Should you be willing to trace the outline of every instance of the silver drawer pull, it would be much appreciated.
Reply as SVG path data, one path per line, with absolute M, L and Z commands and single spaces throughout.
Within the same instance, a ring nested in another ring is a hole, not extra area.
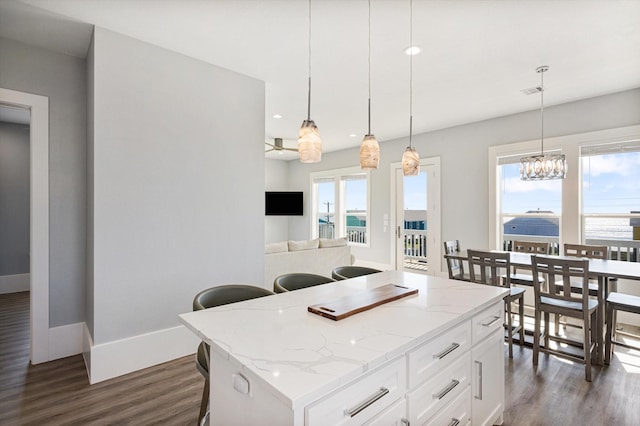
M 344 414 L 353 417 L 377 401 L 387 394 L 389 393 L 389 389 L 382 387 L 373 395 L 356 406 L 350 409 L 345 409 Z
M 448 347 L 441 352 L 437 354 L 434 354 L 433 357 L 435 359 L 441 359 L 448 355 L 448 354 L 452 352 L 459 347 L 460 347 L 460 344 L 454 342 Z
M 478 375 L 478 392 L 476 396 L 475 397 L 474 395 L 475 399 L 482 400 L 482 396 L 483 386 L 482 382 L 483 378 L 482 369 L 482 362 L 476 360 L 475 363 L 477 367 Z
M 488 322 L 484 323 L 481 323 L 482 326 L 488 327 L 494 324 L 499 320 L 500 320 L 500 316 L 492 316 L 493 319 Z
M 438 393 L 433 395 L 434 400 L 435 399 L 441 399 L 452 390 L 460 383 L 459 381 L 454 379 L 455 380 L 452 380 L 450 384 L 445 387 L 442 391 Z
M 460 420 L 455 418 L 452 418 L 450 424 L 449 422 L 448 426 L 457 426 L 460 422 Z

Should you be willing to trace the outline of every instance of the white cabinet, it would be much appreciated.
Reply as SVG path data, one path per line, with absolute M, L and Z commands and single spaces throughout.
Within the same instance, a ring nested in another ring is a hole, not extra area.
M 335 425 L 345 426 L 350 425 L 360 425 L 371 419 L 399 399 L 404 397 L 404 392 L 406 388 L 406 366 L 405 357 L 403 356 L 366 375 L 362 378 L 335 392 L 306 408 L 306 425 L 310 426 Z
M 181 315 L 181 321 L 211 345 L 210 389 L 211 425 L 321 426 L 326 425 L 411 426 L 424 425 L 483 425 L 501 422 L 504 408 L 503 298 L 508 290 L 441 278 L 395 271 L 376 274 Z M 308 307 L 322 301 L 361 295 L 363 288 L 371 289 L 391 283 L 419 289 L 417 296 L 404 298 L 335 322 L 308 312 Z
M 472 424 L 480 426 L 496 424 L 501 424 L 504 407 L 504 335 L 501 328 L 495 331 L 483 342 L 475 346 L 472 350 Z
M 408 417 L 411 425 L 489 425 L 502 423 L 504 400 L 503 303 L 502 300 L 413 350 L 407 354 L 409 375 L 407 399 Z

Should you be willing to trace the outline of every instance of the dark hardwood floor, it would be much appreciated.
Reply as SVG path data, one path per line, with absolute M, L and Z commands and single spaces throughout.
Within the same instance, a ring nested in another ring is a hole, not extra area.
M 196 425 L 197 417 L 203 382 L 194 365 L 194 358 L 190 356 L 93 385 L 89 385 L 83 359 L 80 355 L 33 366 L 29 364 L 29 293 L 0 294 L 0 425 Z M 508 360 L 505 346 L 506 398 L 505 425 L 640 425 L 640 351 L 618 348 L 609 367 L 594 367 L 592 384 L 584 380 L 584 366 L 542 354 L 537 372 L 532 369 L 532 350 L 515 345 L 513 360 Z
M 89 384 L 83 357 L 79 355 L 36 365 L 29 365 L 29 293 L 0 294 L 0 425 L 150 425 L 154 424 L 171 425 L 196 425 L 204 380 L 196 369 L 193 355 L 93 385 Z

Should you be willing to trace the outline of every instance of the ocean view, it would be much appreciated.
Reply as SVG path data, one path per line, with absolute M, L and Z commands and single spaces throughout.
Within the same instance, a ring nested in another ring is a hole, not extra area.
M 585 237 L 588 239 L 601 239 L 624 240 L 633 240 L 633 227 L 630 226 L 629 218 L 595 218 L 587 217 L 585 221 Z

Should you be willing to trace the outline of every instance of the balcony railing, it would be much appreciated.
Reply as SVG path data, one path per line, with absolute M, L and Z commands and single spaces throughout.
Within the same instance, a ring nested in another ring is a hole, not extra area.
M 405 259 L 417 260 L 426 263 L 427 259 L 427 230 L 405 229 L 404 232 L 404 253 Z
M 354 226 L 347 226 L 347 238 L 349 242 L 361 244 L 366 244 L 367 242 L 366 227 Z
M 367 244 L 367 238 L 366 227 L 356 226 L 347 226 L 346 233 L 347 238 L 350 243 L 363 244 Z M 335 225 L 331 223 L 319 223 L 318 234 L 319 238 L 331 239 L 335 238 Z

